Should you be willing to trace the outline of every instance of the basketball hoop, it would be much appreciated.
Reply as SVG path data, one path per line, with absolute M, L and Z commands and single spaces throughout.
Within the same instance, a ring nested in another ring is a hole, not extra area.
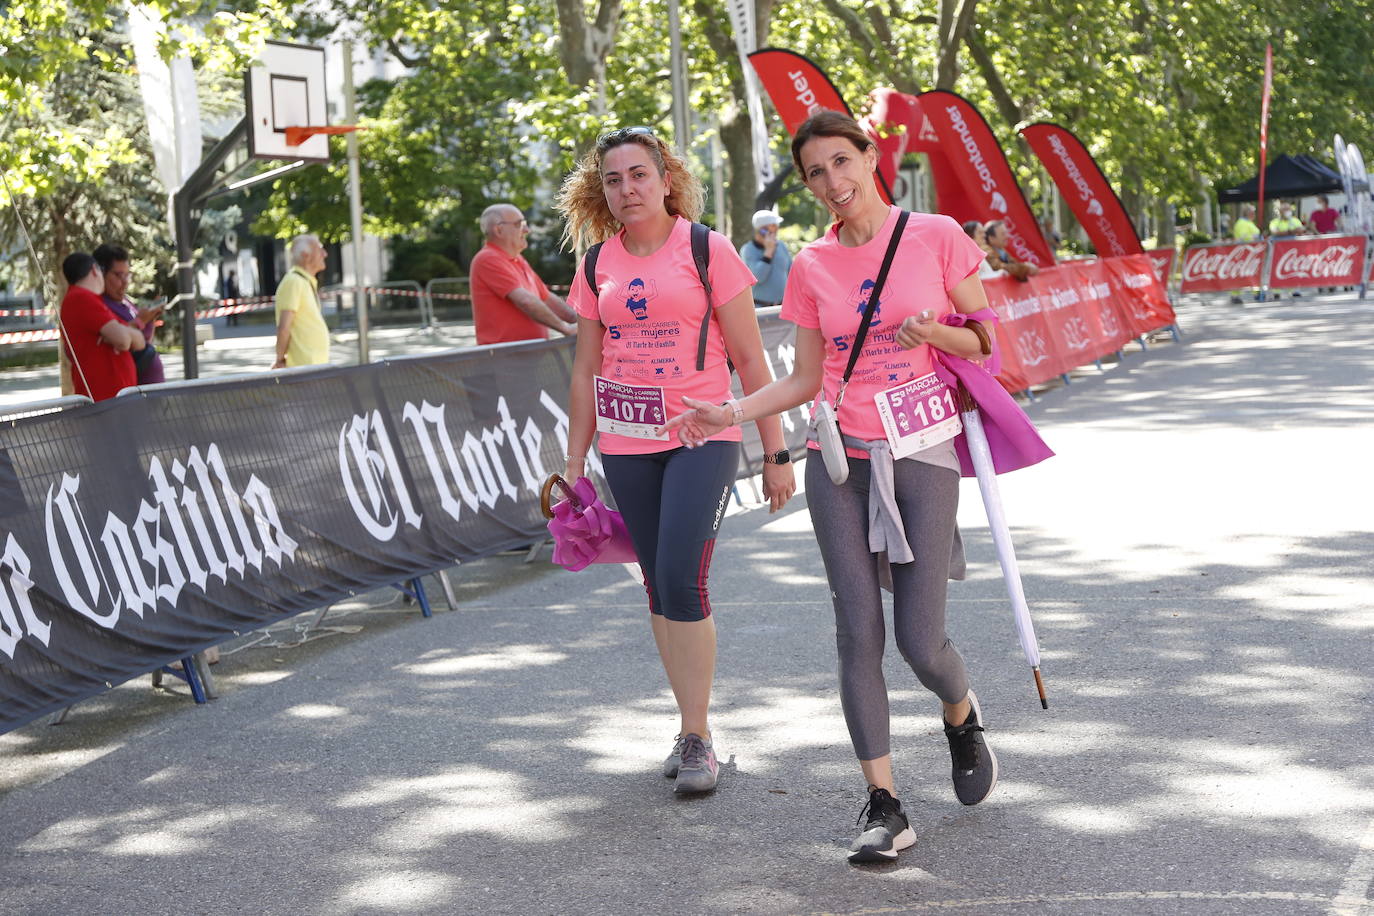
M 284 129 L 286 146 L 291 147 L 298 146 L 310 138 L 317 135 L 329 135 L 344 134 L 368 128 L 354 125 L 344 126 L 312 125 L 310 126 L 289 126 Z

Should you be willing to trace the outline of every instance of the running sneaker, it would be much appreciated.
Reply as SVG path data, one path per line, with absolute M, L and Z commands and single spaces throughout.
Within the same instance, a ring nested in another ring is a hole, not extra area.
M 851 843 L 848 861 L 855 864 L 881 862 L 895 860 L 899 851 L 915 844 L 915 837 L 899 801 L 886 790 L 869 785 L 869 801 L 861 811 L 857 824 L 867 813 L 867 819 L 863 832 Z
M 665 778 L 676 778 L 681 762 L 683 742 L 683 736 L 679 734 L 675 737 L 672 751 L 664 761 L 662 770 Z
M 952 762 L 952 777 L 957 798 L 965 805 L 975 805 L 984 800 L 992 791 L 996 784 L 998 776 L 997 759 L 983 737 L 984 727 L 978 700 L 971 689 L 969 695 L 971 706 L 970 713 L 963 724 L 954 727 L 944 720 L 944 731 L 949 743 Z
M 713 790 L 717 784 L 719 768 L 712 744 L 694 733 L 688 733 L 681 738 L 681 761 L 677 772 L 674 790 L 677 794 L 701 793 Z

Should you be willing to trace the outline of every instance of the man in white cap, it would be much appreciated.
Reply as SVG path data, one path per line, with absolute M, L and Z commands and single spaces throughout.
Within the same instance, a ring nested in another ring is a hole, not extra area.
M 755 305 L 759 308 L 780 304 L 793 260 L 785 244 L 778 243 L 777 233 L 781 218 L 774 210 L 764 209 L 756 212 L 752 219 L 754 238 L 740 247 L 740 255 L 755 276 L 757 282 L 753 289 Z

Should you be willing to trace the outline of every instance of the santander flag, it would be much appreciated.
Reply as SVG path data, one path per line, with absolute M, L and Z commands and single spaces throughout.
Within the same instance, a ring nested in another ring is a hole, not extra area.
M 1098 255 L 1104 257 L 1143 253 L 1141 242 L 1124 208 L 1092 156 L 1075 135 L 1062 126 L 1050 123 L 1037 123 L 1024 128 L 1020 132 L 1047 170 L 1073 213 L 1088 235 Z
M 820 68 L 804 56 L 783 49 L 765 48 L 749 53 L 749 59 L 789 133 L 794 134 L 799 126 L 813 113 L 820 110 L 833 110 L 848 114 L 853 114 L 834 85 Z M 874 177 L 879 190 L 886 202 L 891 202 L 890 186 L 880 170 Z M 880 144 L 879 153 L 884 153 L 884 147 Z M 881 138 L 874 137 L 876 143 Z
M 929 118 L 940 145 L 969 197 L 979 209 L 961 219 L 1002 220 L 1009 235 L 1008 249 L 1015 258 L 1044 268 L 1054 265 L 1055 259 L 990 127 L 973 105 L 957 94 L 944 90 L 931 90 L 917 96 L 922 112 Z M 962 215 L 950 214 L 960 220 Z
M 879 167 L 890 184 L 903 155 L 910 152 L 918 152 L 927 154 L 935 194 L 937 211 L 962 223 L 972 219 L 980 219 L 981 209 L 968 195 L 960 177 L 947 157 L 930 121 L 925 115 L 916 97 L 886 88 L 871 92 L 872 103 L 868 120 L 890 136 L 876 138 L 881 155 Z

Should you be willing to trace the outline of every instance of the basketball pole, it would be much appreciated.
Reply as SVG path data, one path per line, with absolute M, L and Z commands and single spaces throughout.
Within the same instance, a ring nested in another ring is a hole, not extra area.
M 368 309 L 364 291 L 362 229 L 362 209 L 360 185 L 359 144 L 356 132 L 350 132 L 347 136 L 348 181 L 354 268 L 354 302 L 358 333 L 358 357 L 360 366 L 369 362 L 368 336 L 369 330 Z M 348 124 L 357 124 L 353 72 L 352 41 L 345 41 L 343 45 L 343 70 L 345 102 L 345 117 Z
M 196 296 L 194 270 L 194 235 L 200 221 L 199 214 L 193 216 L 193 209 L 202 205 L 216 183 L 216 174 L 220 166 L 247 137 L 249 128 L 248 118 L 244 116 L 219 140 L 173 196 L 173 207 L 177 252 L 177 295 L 174 301 L 181 309 L 184 379 L 198 378 L 196 334 Z

